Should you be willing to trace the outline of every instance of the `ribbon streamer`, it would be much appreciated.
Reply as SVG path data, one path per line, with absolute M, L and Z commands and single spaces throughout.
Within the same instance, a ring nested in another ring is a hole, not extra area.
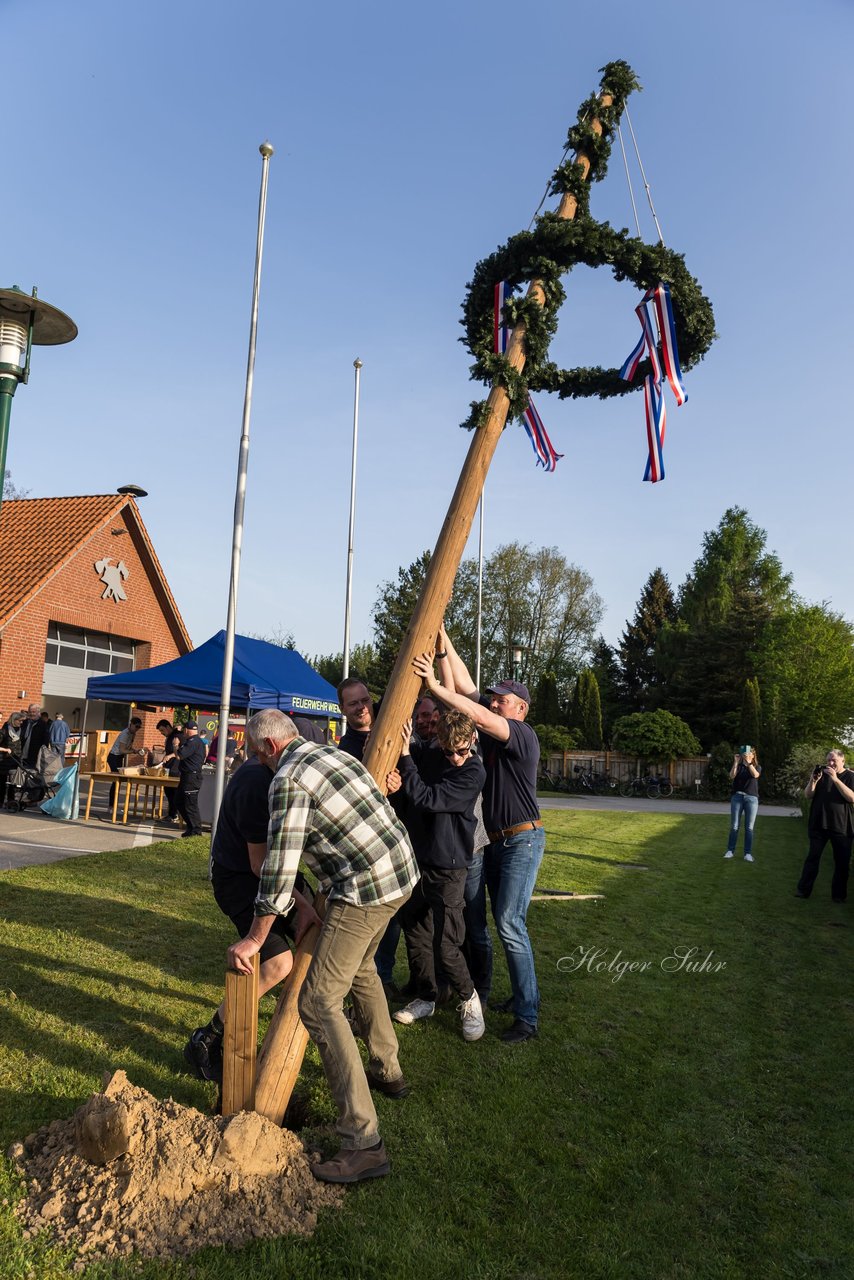
M 532 445 L 538 465 L 542 465 L 546 471 L 555 471 L 557 462 L 565 455 L 556 452 L 551 442 L 541 418 L 530 398 L 524 416 L 524 426 Z
M 663 394 L 663 382 L 665 374 L 679 407 L 688 400 L 683 383 L 677 348 L 674 316 L 669 286 L 662 282 L 646 292 L 635 310 L 642 328 L 642 336 L 620 370 L 622 380 L 632 381 L 644 353 L 648 355 L 653 371 L 645 378 L 644 389 L 648 447 L 649 452 L 643 480 L 655 483 L 664 478 L 663 451 L 666 428 L 666 412 Z M 654 305 L 660 334 L 664 371 L 649 311 L 650 301 Z
M 509 287 L 506 281 L 501 281 L 495 284 L 494 295 L 494 351 L 499 354 L 506 354 L 512 330 L 508 329 L 504 320 L 504 305 L 512 297 L 513 289 Z

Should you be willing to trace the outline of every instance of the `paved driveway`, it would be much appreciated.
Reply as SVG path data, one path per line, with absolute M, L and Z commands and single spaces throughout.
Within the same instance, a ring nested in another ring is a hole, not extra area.
M 159 823 L 145 822 L 114 825 L 109 821 L 106 808 L 99 810 L 93 804 L 93 815 L 88 822 L 81 820 L 74 822 L 49 818 L 36 807 L 20 813 L 0 810 L 0 871 L 26 866 L 47 863 L 94 852 L 111 851 L 148 845 L 156 841 L 172 839 L 180 836 L 182 828 Z

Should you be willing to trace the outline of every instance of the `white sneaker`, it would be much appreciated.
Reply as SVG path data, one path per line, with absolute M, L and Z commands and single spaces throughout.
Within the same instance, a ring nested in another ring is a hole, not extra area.
M 727 850 L 724 855 L 724 859 L 731 859 L 735 856 L 732 850 Z
M 480 1039 L 485 1031 L 485 1024 L 479 994 L 475 990 L 469 1000 L 461 1002 L 457 1007 L 457 1011 L 461 1013 L 462 1023 L 462 1032 L 464 1040 L 471 1042 Z
M 393 1019 L 399 1023 L 406 1025 L 412 1024 L 416 1021 L 433 1016 L 435 1009 L 435 1002 L 418 998 L 412 1001 L 403 1008 L 392 1015 Z
M 744 856 L 744 860 L 748 862 L 754 862 L 753 854 L 747 852 Z

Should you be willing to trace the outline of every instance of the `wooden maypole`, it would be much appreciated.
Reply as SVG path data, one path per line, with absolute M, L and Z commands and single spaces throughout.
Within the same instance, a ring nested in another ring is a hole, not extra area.
M 381 791 L 385 793 L 387 776 L 398 760 L 401 726 L 410 715 L 420 688 L 420 679 L 413 671 L 412 660 L 423 651 L 431 651 L 446 609 L 481 496 L 488 469 L 507 420 L 510 402 L 505 388 L 493 384 L 482 420 L 474 435 L 429 567 L 423 589 L 406 633 L 382 701 L 381 711 L 372 729 L 364 761 Z M 318 932 L 316 927 L 310 930 L 296 952 L 293 972 L 282 994 L 259 1059 L 256 1104 L 270 1118 L 280 1124 L 300 1069 L 307 1038 L 297 1010 L 298 993 L 312 955 Z M 506 355 L 513 368 L 521 372 L 526 364 L 526 326 L 522 320 L 514 326 Z M 572 221 L 578 208 L 575 195 L 564 193 L 557 211 L 558 218 Z M 534 279 L 528 286 L 527 296 L 543 308 L 547 298 L 541 281 Z M 580 147 L 575 156 L 582 180 L 588 181 L 592 159 Z M 612 105 L 613 95 L 604 91 L 598 98 L 602 108 Z M 598 118 L 591 121 L 591 132 L 601 136 L 603 128 Z

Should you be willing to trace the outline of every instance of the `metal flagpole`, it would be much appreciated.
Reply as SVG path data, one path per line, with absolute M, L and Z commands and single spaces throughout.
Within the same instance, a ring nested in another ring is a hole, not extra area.
M 357 452 L 360 390 L 360 374 L 364 363 L 357 357 L 353 362 L 355 373 L 351 481 L 348 544 L 346 580 L 342 678 L 347 679 L 349 672 L 351 602 L 352 592 L 352 571 L 353 563 Z
M 481 657 L 483 563 L 484 517 L 484 505 L 485 485 L 480 497 L 479 510 L 479 537 L 478 580 L 476 643 L 475 685 L 479 691 L 481 687 Z
M 269 141 L 264 141 L 259 148 L 262 159 L 262 167 L 248 357 L 234 509 L 232 553 L 219 722 L 218 728 L 220 745 L 217 756 L 212 826 L 212 836 L 215 831 L 224 790 L 226 757 L 225 746 L 227 742 L 231 687 L 233 668 L 236 607 L 242 546 L 246 484 L 248 468 L 249 432 L 256 346 L 260 283 L 267 194 L 269 161 L 275 150 Z

